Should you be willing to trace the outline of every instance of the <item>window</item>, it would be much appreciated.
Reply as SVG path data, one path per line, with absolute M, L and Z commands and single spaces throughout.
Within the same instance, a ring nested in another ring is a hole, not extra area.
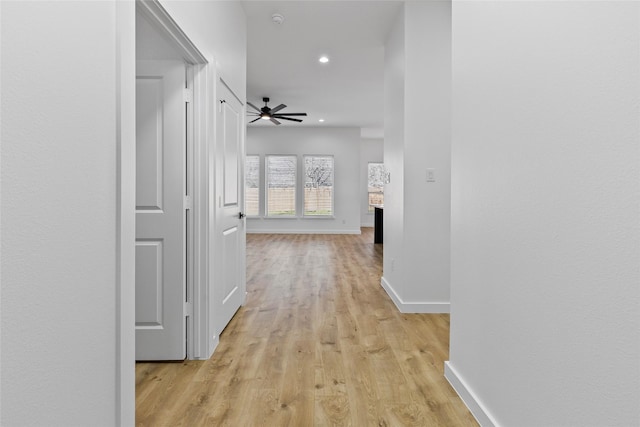
M 266 215 L 275 217 L 282 216 L 295 216 L 296 212 L 296 168 L 297 160 L 296 156 L 266 156 L 266 168 L 267 210 Z
M 333 198 L 334 194 L 333 190 L 334 158 L 331 156 L 304 156 L 304 216 L 333 216 Z
M 384 202 L 384 185 L 385 171 L 383 163 L 368 163 L 368 203 L 369 207 L 368 211 L 372 213 L 374 209 L 371 205 L 382 205 Z
M 247 155 L 245 163 L 245 212 L 247 216 L 258 216 L 259 212 L 260 174 L 259 175 L 260 165 L 260 157 L 256 155 Z

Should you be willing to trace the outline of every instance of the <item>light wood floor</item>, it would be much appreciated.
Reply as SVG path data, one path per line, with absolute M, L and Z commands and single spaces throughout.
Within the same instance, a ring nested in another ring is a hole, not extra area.
M 443 376 L 443 362 L 448 359 L 449 315 L 400 314 L 380 285 L 382 246 L 373 244 L 373 229 L 365 228 L 362 235 L 247 235 L 247 301 L 222 334 L 219 346 L 210 360 L 178 363 L 139 363 L 136 367 L 136 422 L 140 426 L 462 426 L 478 425 Z

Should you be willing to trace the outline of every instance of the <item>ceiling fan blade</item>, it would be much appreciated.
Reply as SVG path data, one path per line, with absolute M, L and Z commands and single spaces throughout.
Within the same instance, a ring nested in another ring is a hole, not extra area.
M 278 119 L 285 120 L 293 121 L 298 122 L 302 122 L 302 120 L 298 119 L 291 118 L 285 117 L 277 117 Z
M 279 121 L 272 117 L 271 119 L 270 117 L 270 121 L 276 124 L 276 125 L 280 125 L 281 123 Z
M 286 108 L 286 106 L 285 104 L 281 104 L 271 109 L 270 112 L 272 114 L 285 108 Z
M 279 113 L 281 114 L 277 114 L 274 116 L 279 116 L 283 115 L 288 116 L 307 116 L 307 113 Z
M 257 121 L 261 119 L 260 117 L 257 118 L 249 122 L 250 123 L 256 122 Z
M 247 101 L 247 104 L 256 110 L 256 111 L 261 112 L 261 110 L 259 109 L 254 105 L 250 102 Z

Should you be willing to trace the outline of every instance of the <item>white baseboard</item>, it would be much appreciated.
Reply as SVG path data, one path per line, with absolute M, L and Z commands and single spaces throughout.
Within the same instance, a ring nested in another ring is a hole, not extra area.
M 209 342 L 207 351 L 208 355 L 197 357 L 193 357 L 192 360 L 209 360 L 213 354 L 219 343 L 219 336 L 217 336 Z
M 449 361 L 445 361 L 444 371 L 445 377 L 473 415 L 482 427 L 498 427 L 499 425 L 486 409 L 481 402 L 459 374 L 453 367 Z
M 246 232 L 248 234 L 345 234 L 360 235 L 361 231 L 359 228 L 350 230 L 349 229 L 343 230 L 325 230 L 293 229 L 289 230 L 277 229 L 247 229 Z
M 450 313 L 450 302 L 405 302 L 403 301 L 384 277 L 381 277 L 381 284 L 396 306 L 401 313 Z

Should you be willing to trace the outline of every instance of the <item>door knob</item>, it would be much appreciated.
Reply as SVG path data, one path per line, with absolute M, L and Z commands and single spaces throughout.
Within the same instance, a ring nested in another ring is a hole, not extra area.
M 241 212 L 238 213 L 238 218 L 240 219 L 244 219 L 242 218 L 246 217 L 246 214 L 245 214 Z

